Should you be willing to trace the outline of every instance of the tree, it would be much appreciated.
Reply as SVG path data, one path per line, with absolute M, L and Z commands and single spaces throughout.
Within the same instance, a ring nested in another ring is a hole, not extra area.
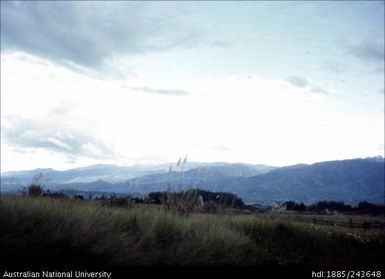
M 33 177 L 31 185 L 27 187 L 28 194 L 29 196 L 34 197 L 41 196 L 43 192 L 43 189 L 41 185 L 42 173 L 39 173 Z
M 41 195 L 42 195 L 43 191 L 42 187 L 39 185 L 30 185 L 27 190 L 28 190 L 28 195 L 32 197 L 37 197 Z

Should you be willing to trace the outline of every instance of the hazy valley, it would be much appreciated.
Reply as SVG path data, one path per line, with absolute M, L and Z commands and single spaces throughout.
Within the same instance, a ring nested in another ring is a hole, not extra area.
M 196 188 L 213 191 L 229 192 L 237 195 L 247 203 L 261 203 L 292 200 L 298 202 L 310 203 L 325 200 L 342 201 L 346 203 L 355 204 L 362 200 L 382 205 L 384 194 L 384 159 L 380 157 L 373 158 L 323 162 L 307 165 L 303 164 L 278 168 L 265 165 L 236 164 L 224 163 L 203 163 L 167 164 L 152 166 L 140 166 L 124 167 L 112 165 L 98 165 L 61 171 L 50 169 L 41 169 L 3 173 L 1 177 L 1 191 L 14 193 L 31 184 L 36 175 L 41 174 L 40 182 L 44 189 L 52 191 L 69 190 L 81 191 L 85 194 L 106 193 L 129 194 L 143 196 L 151 192 L 170 190 L 179 191 L 191 188 Z

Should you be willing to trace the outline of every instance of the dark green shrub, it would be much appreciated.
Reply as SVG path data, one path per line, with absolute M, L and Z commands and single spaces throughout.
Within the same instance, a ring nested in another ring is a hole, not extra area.
M 43 188 L 39 185 L 31 185 L 27 188 L 28 194 L 28 196 L 35 197 L 41 196 L 43 192 Z

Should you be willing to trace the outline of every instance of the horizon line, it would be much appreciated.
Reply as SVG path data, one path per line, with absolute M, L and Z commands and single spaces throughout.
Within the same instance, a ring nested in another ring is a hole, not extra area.
M 236 164 L 257 166 L 262 165 L 270 167 L 279 168 L 294 166 L 299 165 L 307 165 L 309 166 L 314 164 L 327 162 L 342 161 L 364 159 L 362 160 L 369 159 L 385 159 L 385 157 L 381 155 L 375 155 L 377 156 L 357 157 L 353 158 L 337 159 L 321 161 L 317 161 L 312 163 L 297 163 L 286 165 L 280 166 L 276 166 L 263 163 L 257 163 L 235 162 L 227 162 L 215 161 L 211 162 L 199 161 L 192 161 L 180 162 L 180 164 L 186 164 L 190 163 L 197 164 L 221 164 L 236 165 Z M 125 164 L 127 165 L 108 163 L 100 163 L 75 167 L 64 169 L 59 169 L 39 167 L 31 169 L 11 170 L 3 172 L 1 170 L 0 173 L 1 175 L 13 172 L 31 171 L 38 170 L 66 171 L 97 166 L 106 166 L 129 167 L 145 167 L 167 165 L 173 166 L 178 164 L 178 160 L 174 162 L 157 163 L 147 164 L 140 164 L 136 163 L 131 165 Z

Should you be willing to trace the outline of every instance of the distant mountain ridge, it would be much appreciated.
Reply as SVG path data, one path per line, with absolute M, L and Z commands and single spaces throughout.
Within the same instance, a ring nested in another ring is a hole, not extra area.
M 9 185 L 18 186 L 25 186 L 31 183 L 35 175 L 41 174 L 42 178 L 41 182 L 48 187 L 64 184 L 85 183 L 93 183 L 103 181 L 109 183 L 121 183 L 139 177 L 155 174 L 167 174 L 170 168 L 175 171 L 188 171 L 192 169 L 210 169 L 211 172 L 221 173 L 226 176 L 252 176 L 265 173 L 271 170 L 275 169 L 275 167 L 264 165 L 254 165 L 237 163 L 233 164 L 227 163 L 205 163 L 189 162 L 181 164 L 177 167 L 175 163 L 156 165 L 135 165 L 130 167 L 104 164 L 92 165 L 92 166 L 76 168 L 62 171 L 55 170 L 50 168 L 29 170 L 25 171 L 12 171 L 1 174 L 1 182 L 3 190 Z
M 258 203 L 293 200 L 299 202 L 311 203 L 323 200 L 335 200 L 353 204 L 363 200 L 379 204 L 384 204 L 384 171 L 385 163 L 382 157 L 322 162 L 309 165 L 301 164 L 278 168 L 262 165 L 219 163 L 187 163 L 183 165 L 167 164 L 152 166 L 141 166 L 123 167 L 112 165 L 98 165 L 64 171 L 57 171 L 50 169 L 39 169 L 30 171 L 10 172 L 2 174 L 1 179 L 2 192 L 13 191 L 30 183 L 34 174 L 42 173 L 44 186 L 52 190 L 69 189 L 84 191 L 146 194 L 153 191 L 163 191 L 169 189 L 178 191 L 191 187 L 214 191 L 224 191 L 236 194 L 246 202 L 251 203 Z M 44 179 L 48 180 L 44 184 Z
M 282 168 L 274 170 L 264 175 L 256 177 L 251 177 L 244 189 L 253 200 L 265 200 L 269 198 L 272 200 L 294 200 L 309 203 L 321 200 L 337 200 L 344 201 L 348 203 L 355 203 L 364 200 L 379 204 L 384 204 L 384 191 L 385 169 L 384 159 L 380 160 L 367 159 L 357 159 L 316 163 L 311 165 L 301 166 L 294 168 Z

